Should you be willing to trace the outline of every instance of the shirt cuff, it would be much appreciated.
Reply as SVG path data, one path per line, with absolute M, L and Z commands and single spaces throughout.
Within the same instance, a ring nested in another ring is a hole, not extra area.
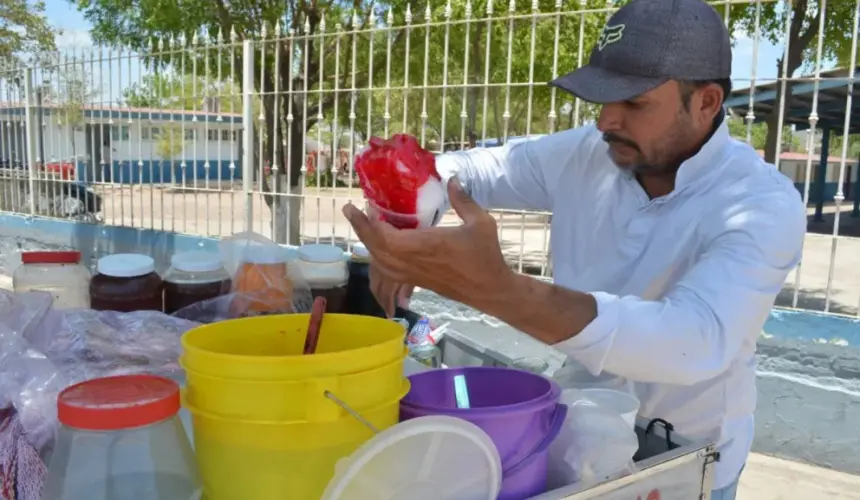
M 556 344 L 555 347 L 583 365 L 594 375 L 599 375 L 602 371 L 606 360 L 614 342 L 620 318 L 619 303 L 620 298 L 618 296 L 602 292 L 594 292 L 589 294 L 595 299 L 597 306 L 597 316 L 578 334 L 566 340 Z

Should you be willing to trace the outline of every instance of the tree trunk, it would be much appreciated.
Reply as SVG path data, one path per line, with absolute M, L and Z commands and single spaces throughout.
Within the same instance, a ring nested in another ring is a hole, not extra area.
M 786 115 L 791 108 L 792 94 L 792 82 L 788 80 L 802 64 L 804 52 L 817 34 L 821 16 L 820 8 L 814 18 L 810 20 L 805 31 L 801 33 L 807 14 L 808 0 L 797 0 L 794 4 L 791 15 L 791 24 L 789 28 L 788 53 L 787 67 L 783 70 L 783 57 L 779 58 L 777 62 L 779 79 L 786 79 L 786 96 L 783 108 Z M 781 90 L 782 85 L 777 83 L 777 92 L 771 112 L 766 118 L 767 128 L 767 133 L 765 149 L 765 162 L 775 163 L 777 155 L 781 150 L 781 145 L 777 144 L 777 138 L 780 127 L 779 121 Z

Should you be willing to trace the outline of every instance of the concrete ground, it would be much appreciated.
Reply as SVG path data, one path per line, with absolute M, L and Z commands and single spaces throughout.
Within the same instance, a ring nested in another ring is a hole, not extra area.
M 856 476 L 753 453 L 750 458 L 741 479 L 737 500 L 860 500 L 860 476 Z

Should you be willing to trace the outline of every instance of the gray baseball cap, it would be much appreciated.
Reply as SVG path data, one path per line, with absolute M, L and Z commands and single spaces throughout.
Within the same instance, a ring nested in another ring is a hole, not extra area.
M 728 31 L 720 15 L 702 0 L 633 0 L 613 14 L 601 33 L 586 65 L 549 83 L 588 102 L 603 104 L 628 100 L 651 90 L 670 80 L 706 81 L 730 78 L 732 62 L 731 43 Z

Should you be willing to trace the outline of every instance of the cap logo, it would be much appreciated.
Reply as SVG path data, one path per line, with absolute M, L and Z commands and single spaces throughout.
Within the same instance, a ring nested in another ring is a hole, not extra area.
M 601 32 L 598 39 L 598 50 L 602 51 L 607 46 L 616 43 L 621 40 L 623 36 L 623 32 L 625 28 L 625 24 L 619 24 L 617 25 L 606 25 Z

